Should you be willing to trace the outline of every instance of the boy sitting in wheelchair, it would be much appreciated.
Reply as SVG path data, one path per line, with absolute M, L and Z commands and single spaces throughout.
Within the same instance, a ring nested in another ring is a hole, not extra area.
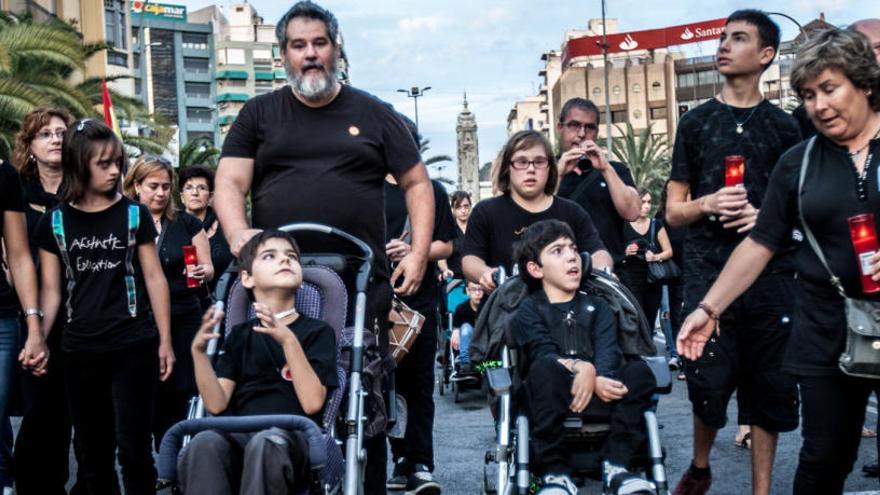
M 625 362 L 617 341 L 617 330 L 613 312 L 604 300 L 579 291 L 582 277 L 582 261 L 569 225 L 555 220 L 547 220 L 531 225 L 515 248 L 515 256 L 522 276 L 532 292 L 520 305 L 511 323 L 511 334 L 525 362 L 520 365 L 525 404 L 531 432 L 531 464 L 536 475 L 543 477 L 542 494 L 577 494 L 577 488 L 571 479 L 572 468 L 564 442 L 564 421 L 570 415 L 610 416 L 610 433 L 601 449 L 604 491 L 612 494 L 653 493 L 653 485 L 629 469 L 634 458 L 643 451 L 646 440 L 643 413 L 650 408 L 656 382 L 648 366 L 641 361 Z
M 322 321 L 298 314 L 295 307 L 295 293 L 303 282 L 297 243 L 288 233 L 277 231 L 264 231 L 253 237 L 241 250 L 239 257 L 241 283 L 253 295 L 256 319 L 235 326 L 223 344 L 215 368 L 206 355 L 207 342 L 216 336 L 211 330 L 222 317 L 208 312 L 192 345 L 197 385 L 207 411 L 214 415 L 227 414 L 236 415 L 296 414 L 310 417 L 320 424 L 320 414 L 329 392 L 338 385 L 336 370 L 336 339 L 334 330 Z M 308 444 L 299 432 L 272 428 L 254 433 L 226 433 L 210 430 L 199 433 L 192 439 L 179 463 L 183 492 L 220 494 L 243 493 L 287 494 L 309 482 Z

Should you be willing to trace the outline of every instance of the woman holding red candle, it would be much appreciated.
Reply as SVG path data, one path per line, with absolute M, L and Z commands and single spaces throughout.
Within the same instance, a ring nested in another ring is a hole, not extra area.
M 678 336 L 679 351 L 690 359 L 699 358 L 721 312 L 740 294 L 747 289 L 800 222 L 801 215 L 818 242 L 833 274 L 839 278 L 849 297 L 880 301 L 876 284 L 880 279 L 880 254 L 877 250 L 876 216 L 880 209 L 880 69 L 867 37 L 853 30 L 830 30 L 815 35 L 801 47 L 790 78 L 819 134 L 808 157 L 809 163 L 798 199 L 800 171 L 807 145 L 802 143 L 783 155 L 774 170 L 756 224 L 749 237 L 739 245 L 701 304 L 686 320 Z M 799 494 L 841 494 L 845 480 L 856 460 L 867 400 L 877 381 L 845 375 L 838 368 L 838 359 L 844 347 L 847 330 L 843 299 L 832 286 L 829 273 L 812 248 L 804 245 L 796 256 L 800 299 L 783 368 L 797 376 L 802 400 L 802 447 L 792 492 Z
M 189 398 L 196 393 L 193 367 L 189 347 L 200 325 L 201 303 L 199 285 L 212 279 L 213 275 L 208 237 L 199 219 L 185 212 L 176 211 L 171 192 L 174 188 L 175 174 L 169 162 L 163 158 L 146 155 L 136 161 L 126 175 L 123 184 L 125 194 L 145 205 L 150 211 L 158 236 L 156 242 L 161 265 L 168 283 L 171 303 L 171 329 L 172 345 L 178 360 L 170 379 L 160 384 L 157 396 L 153 432 L 157 451 L 162 437 L 169 427 L 186 416 Z M 188 259 L 187 251 L 195 251 L 195 260 Z

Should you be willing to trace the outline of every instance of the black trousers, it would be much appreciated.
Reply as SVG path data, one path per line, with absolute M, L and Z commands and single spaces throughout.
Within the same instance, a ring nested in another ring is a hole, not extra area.
M 571 388 L 574 376 L 554 358 L 543 358 L 531 364 L 525 383 L 525 389 L 531 432 L 531 461 L 535 474 L 542 476 L 548 473 L 571 473 L 568 452 L 564 445 L 564 419 L 573 414 L 569 409 L 572 399 Z M 654 375 L 643 361 L 634 361 L 623 365 L 618 378 L 628 388 L 628 393 L 620 400 L 608 403 L 604 402 L 594 394 L 582 416 L 610 416 L 610 433 L 601 451 L 603 459 L 620 466 L 629 466 L 634 456 L 646 447 L 646 434 L 643 413 L 651 407 L 651 399 L 656 387 Z
M 66 378 L 67 396 L 72 420 L 82 452 L 80 470 L 86 484 L 86 493 L 93 495 L 111 495 L 120 493 L 115 467 L 116 451 L 122 469 L 123 483 L 126 495 L 155 494 L 156 471 L 152 454 L 151 428 L 156 379 L 159 369 L 157 340 L 151 340 L 111 352 L 99 353 L 79 352 L 69 353 L 67 357 Z
M 643 310 L 650 326 L 654 326 L 662 298 L 662 284 L 649 283 L 647 278 L 648 274 L 647 264 L 643 261 L 629 257 L 624 260 L 620 266 L 619 272 L 621 280 L 632 293 Z
M 54 329 L 49 338 L 50 359 L 47 374 L 39 378 L 27 372 L 22 374 L 23 415 L 14 450 L 16 493 L 23 495 L 66 495 L 65 489 L 69 476 L 69 453 L 71 441 L 71 423 L 65 391 L 66 357 L 60 346 L 61 329 Z M 70 493 L 83 493 L 84 485 L 78 474 L 77 481 Z M 75 448 L 78 466 L 82 462 L 79 449 Z
M 873 380 L 851 377 L 838 373 L 831 376 L 798 376 L 801 396 L 802 436 L 803 440 L 792 492 L 798 495 L 829 495 L 842 493 L 845 481 L 857 458 L 868 398 L 876 385 Z
M 407 421 L 404 439 L 390 439 L 393 458 L 395 462 L 402 457 L 406 460 L 403 468 L 405 475 L 411 472 L 415 464 L 423 464 L 433 471 L 434 465 L 432 436 L 435 410 L 433 398 L 434 367 L 437 345 L 436 316 L 429 310 L 423 328 L 415 341 L 409 353 L 398 365 L 396 372 L 396 392 L 405 399 L 407 406 Z
M 684 319 L 683 308 L 683 283 L 681 277 L 672 281 L 667 284 L 669 304 L 669 310 L 672 338 L 676 339 Z
M 172 325 L 171 329 L 172 345 L 175 356 L 174 368 L 170 377 L 164 382 L 157 381 L 157 388 L 153 426 L 153 437 L 155 449 L 158 453 L 163 436 L 171 426 L 182 420 L 186 419 L 190 399 L 198 393 L 195 381 L 191 349 L 191 344 L 201 324 L 202 313 L 199 308 L 194 308 L 189 312 L 171 314 Z

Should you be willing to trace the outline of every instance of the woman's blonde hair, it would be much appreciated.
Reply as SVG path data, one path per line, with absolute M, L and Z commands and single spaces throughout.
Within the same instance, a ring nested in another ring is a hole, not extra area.
M 123 181 L 123 188 L 124 194 L 132 200 L 140 201 L 135 186 L 140 184 L 150 175 L 157 172 L 167 172 L 171 184 L 171 189 L 168 202 L 163 213 L 164 217 L 171 221 L 176 220 L 177 210 L 174 200 L 176 193 L 176 175 L 170 162 L 166 158 L 149 155 L 141 155 L 129 169 Z

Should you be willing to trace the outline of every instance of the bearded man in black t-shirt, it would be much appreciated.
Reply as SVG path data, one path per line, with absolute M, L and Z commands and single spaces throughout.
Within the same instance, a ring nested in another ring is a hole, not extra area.
M 373 277 L 368 292 L 366 327 L 376 329 L 382 346 L 387 345 L 387 317 L 390 306 L 391 281 L 397 294 L 413 295 L 424 276 L 434 216 L 434 203 L 432 187 L 414 141 L 394 111 L 372 95 L 339 83 L 335 76 L 341 51 L 336 17 L 313 2 L 298 2 L 283 16 L 276 29 L 281 58 L 291 84 L 276 91 L 253 98 L 244 105 L 225 140 L 216 180 L 215 210 L 234 254 L 256 231 L 293 222 L 316 222 L 331 225 L 365 241 L 372 249 L 374 258 Z M 401 259 L 391 275 L 386 264 L 383 183 L 390 172 L 403 190 L 412 227 L 411 251 Z M 384 492 L 386 454 L 383 435 L 368 444 L 367 493 Z M 304 252 L 345 250 L 322 237 L 320 241 L 299 234 L 296 238 Z M 245 212 L 245 198 L 250 193 L 252 201 L 252 221 L 249 227 Z M 346 281 L 350 291 L 355 282 L 352 275 Z
M 752 446 L 752 487 L 755 494 L 769 494 L 773 461 L 778 433 L 795 429 L 798 424 L 798 398 L 794 378 L 780 369 L 791 325 L 794 266 L 790 255 L 794 245 L 780 251 L 756 283 L 721 316 L 702 300 L 733 250 L 754 225 L 771 173 L 781 154 L 801 140 L 796 120 L 767 101 L 759 93 L 760 76 L 776 55 L 779 42 L 779 28 L 761 11 L 745 10 L 734 12 L 727 20 L 717 53 L 718 70 L 726 79 L 718 96 L 685 114 L 680 121 L 673 153 L 671 182 L 668 187 L 667 220 L 672 227 L 688 226 L 684 257 L 684 315 L 698 309 L 719 320 L 722 331 L 713 335 L 701 359 L 686 362 L 684 367 L 694 414 L 694 459 L 673 493 L 679 495 L 707 493 L 712 480 L 708 460 L 717 431 L 725 425 L 727 405 L 734 389 L 749 396 Z M 743 186 L 726 186 L 725 158 L 734 155 L 745 157 Z
M 582 98 L 572 98 L 563 105 L 557 127 L 563 152 L 557 162 L 560 180 L 558 195 L 576 202 L 589 213 L 603 242 L 617 265 L 623 260 L 625 247 L 622 233 L 626 222 L 637 220 L 642 204 L 632 176 L 626 165 L 620 162 L 608 160 L 605 153 L 596 143 L 598 135 L 599 110 L 592 101 Z

